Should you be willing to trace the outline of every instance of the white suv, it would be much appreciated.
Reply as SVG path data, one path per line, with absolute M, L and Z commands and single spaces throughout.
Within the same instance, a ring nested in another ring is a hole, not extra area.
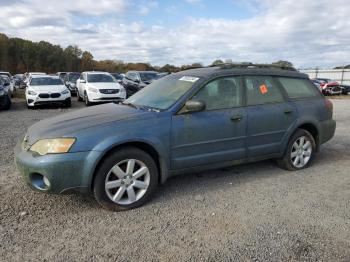
M 25 92 L 27 104 L 28 108 L 33 108 L 38 105 L 47 104 L 62 104 L 67 107 L 71 107 L 71 96 L 70 92 L 60 79 L 56 76 L 40 75 L 32 75 Z
M 105 72 L 83 72 L 80 77 L 77 81 L 77 95 L 79 102 L 84 100 L 87 107 L 93 103 L 102 102 L 119 102 L 124 101 L 126 97 L 126 93 L 124 87 L 118 83 L 114 77 L 110 74 Z

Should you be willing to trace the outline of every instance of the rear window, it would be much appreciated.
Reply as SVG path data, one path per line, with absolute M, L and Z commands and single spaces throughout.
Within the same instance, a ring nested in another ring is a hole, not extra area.
M 278 79 L 284 88 L 290 98 L 295 98 L 293 99 L 302 98 L 314 97 L 320 94 L 319 93 L 319 92 L 309 80 L 305 79 L 292 78 L 284 77 L 279 77 Z

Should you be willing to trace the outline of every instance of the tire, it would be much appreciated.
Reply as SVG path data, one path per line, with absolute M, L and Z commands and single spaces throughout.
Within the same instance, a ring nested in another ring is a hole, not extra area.
M 70 108 L 71 106 L 71 99 L 67 100 L 65 103 L 65 107 Z
M 77 100 L 78 102 L 82 102 L 83 100 L 80 95 L 78 89 L 77 92 Z
M 84 101 L 86 106 L 91 106 L 91 102 L 90 102 L 87 94 L 85 91 L 84 96 Z
M 316 145 L 315 140 L 311 134 L 307 131 L 303 129 L 298 129 L 291 137 L 284 154 L 283 157 L 277 160 L 277 164 L 282 168 L 286 170 L 293 171 L 300 170 L 309 167 L 314 157 L 316 150 Z M 302 147 L 300 147 L 300 143 L 304 143 Z M 304 138 L 304 142 L 302 142 L 302 138 Z
M 103 159 L 96 172 L 93 187 L 93 191 L 95 198 L 100 205 L 105 208 L 112 211 L 121 211 L 133 209 L 141 206 L 149 200 L 157 187 L 158 181 L 158 170 L 154 160 L 149 154 L 137 148 L 131 147 L 124 147 L 115 151 L 110 155 L 104 159 Z M 134 169 L 129 169 L 133 171 L 128 173 L 127 166 L 133 166 L 131 162 L 134 162 Z M 109 181 L 111 188 L 107 189 L 105 188 Z M 111 180 L 116 184 L 110 184 Z M 118 173 L 118 177 L 114 174 Z
M 5 100 L 5 102 L 2 108 L 4 110 L 8 110 L 10 109 L 12 104 L 10 96 L 8 95 Z

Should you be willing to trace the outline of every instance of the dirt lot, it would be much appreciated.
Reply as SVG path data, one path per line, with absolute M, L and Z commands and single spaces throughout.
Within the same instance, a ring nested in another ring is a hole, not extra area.
M 350 100 L 333 100 L 338 127 L 334 139 L 323 146 L 311 168 L 298 172 L 287 172 L 276 167 L 272 161 L 267 161 L 220 170 L 180 176 L 170 179 L 165 185 L 161 186 L 150 203 L 139 209 L 121 213 L 114 213 L 101 209 L 92 197 L 79 195 L 50 195 L 34 192 L 26 186 L 16 170 L 13 161 L 13 149 L 16 143 L 30 125 L 42 119 L 82 107 L 82 104 L 74 103 L 72 109 L 54 109 L 30 110 L 26 109 L 24 103 L 18 101 L 14 103 L 12 110 L 0 114 L 0 261 L 33 261 L 37 260 L 58 261 L 92 260 L 135 261 L 221 261 L 225 260 L 248 261 L 350 261 Z

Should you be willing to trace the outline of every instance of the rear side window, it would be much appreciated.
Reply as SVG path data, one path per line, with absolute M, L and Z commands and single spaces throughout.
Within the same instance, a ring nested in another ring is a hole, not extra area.
M 292 78 L 284 77 L 279 77 L 278 79 L 287 93 L 290 98 L 303 98 L 314 97 L 318 95 L 319 95 L 319 91 L 317 90 L 309 80 L 305 79 Z
M 276 103 L 283 102 L 284 100 L 283 96 L 280 89 L 276 85 L 273 80 L 271 76 L 245 76 L 245 84 L 247 92 L 247 105 L 256 105 L 270 103 Z

